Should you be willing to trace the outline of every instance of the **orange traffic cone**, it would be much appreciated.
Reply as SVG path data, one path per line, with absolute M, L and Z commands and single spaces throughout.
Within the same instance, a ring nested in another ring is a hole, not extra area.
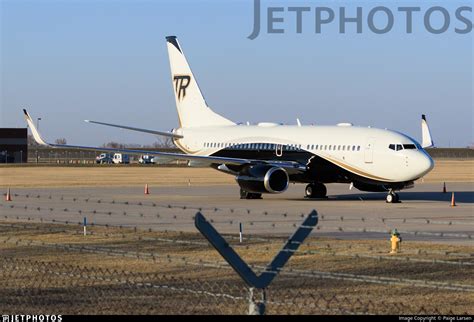
M 151 192 L 149 192 L 148 184 L 145 185 L 144 194 L 147 195 Z
M 10 188 L 8 188 L 7 193 L 5 199 L 5 201 L 12 201 L 10 190 Z
M 443 186 L 443 193 L 444 193 L 448 192 L 446 190 L 446 184 L 444 181 Z
M 456 206 L 455 202 L 454 191 L 452 194 L 451 204 L 451 208 L 452 207 Z

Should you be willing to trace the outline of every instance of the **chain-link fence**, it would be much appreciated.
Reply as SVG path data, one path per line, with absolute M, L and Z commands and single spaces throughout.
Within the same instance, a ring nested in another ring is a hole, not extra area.
M 114 270 L 4 257 L 0 257 L 0 277 L 2 281 L 2 287 L 0 291 L 0 305 L 3 313 L 39 314 L 46 312 L 58 312 L 65 314 L 247 314 L 249 305 L 249 291 L 242 282 L 235 280 L 231 282 L 180 278 L 153 273 L 143 274 Z M 449 309 L 420 306 L 416 307 L 389 297 L 385 300 L 367 299 L 364 294 L 359 297 L 351 295 L 345 296 L 328 293 L 320 284 L 320 289 L 309 279 L 284 278 L 267 290 L 266 314 L 453 314 Z

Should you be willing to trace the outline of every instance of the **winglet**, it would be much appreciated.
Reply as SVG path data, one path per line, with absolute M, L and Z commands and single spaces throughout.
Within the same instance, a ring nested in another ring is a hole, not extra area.
M 32 132 L 33 136 L 35 140 L 38 144 L 43 145 L 49 146 L 49 144 L 45 141 L 43 140 L 36 127 L 34 124 L 33 120 L 26 110 L 27 109 L 23 109 L 24 115 L 25 115 L 25 119 Z
M 422 147 L 425 148 L 433 147 L 434 146 L 434 142 L 433 142 L 429 127 L 427 122 L 426 117 L 423 113 L 422 116 L 421 124 L 422 130 Z

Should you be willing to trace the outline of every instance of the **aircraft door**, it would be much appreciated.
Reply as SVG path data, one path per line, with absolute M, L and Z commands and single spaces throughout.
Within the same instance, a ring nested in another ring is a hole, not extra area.
M 373 155 L 375 142 L 375 138 L 369 138 L 366 143 L 365 149 L 364 152 L 364 157 L 365 163 L 373 163 Z

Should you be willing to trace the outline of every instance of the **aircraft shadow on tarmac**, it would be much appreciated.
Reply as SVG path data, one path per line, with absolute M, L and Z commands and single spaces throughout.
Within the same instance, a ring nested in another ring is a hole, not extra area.
M 452 196 L 451 192 L 444 193 L 440 192 L 399 192 L 400 200 L 402 201 L 437 201 L 450 202 Z M 329 195 L 327 199 L 299 199 L 306 201 L 329 200 L 345 200 L 349 201 L 354 200 L 385 200 L 386 193 L 357 193 L 355 194 Z M 474 203 L 474 191 L 454 191 L 456 203 Z

